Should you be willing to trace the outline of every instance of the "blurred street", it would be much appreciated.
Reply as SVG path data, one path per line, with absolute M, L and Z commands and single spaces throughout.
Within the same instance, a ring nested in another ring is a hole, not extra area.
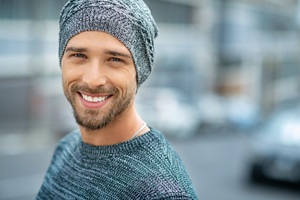
M 184 161 L 187 167 L 200 199 L 207 200 L 296 200 L 300 199 L 300 192 L 295 190 L 284 187 L 261 184 L 257 185 L 251 184 L 247 181 L 247 169 L 246 165 L 247 151 L 249 140 L 247 135 L 239 133 L 232 133 L 221 131 L 209 132 L 205 132 L 182 141 L 171 139 L 170 140 Z M 0 200 L 28 200 L 33 199 L 40 186 L 55 144 L 47 144 L 44 140 L 46 148 L 37 148 L 35 150 L 29 147 L 29 151 L 21 151 L 24 153 L 11 155 L 2 153 L 0 156 Z M 40 146 L 44 145 L 41 142 Z
M 279 186 L 264 184 L 259 184 L 257 185 L 249 183 L 247 178 L 247 164 L 248 148 L 250 141 L 248 136 L 240 133 L 231 133 L 222 131 L 220 132 L 211 132 L 199 135 L 183 142 L 176 141 L 172 141 L 173 145 L 179 153 L 186 164 L 193 182 L 195 186 L 200 199 L 207 200 L 295 200 L 300 198 L 300 192 L 289 188 Z

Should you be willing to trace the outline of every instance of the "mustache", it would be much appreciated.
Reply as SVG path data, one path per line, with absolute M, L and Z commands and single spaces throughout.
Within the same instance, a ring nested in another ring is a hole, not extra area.
M 102 86 L 95 88 L 91 88 L 86 85 L 83 85 L 75 84 L 71 86 L 71 90 L 72 92 L 76 92 L 80 91 L 92 94 L 106 93 L 113 94 L 118 94 L 119 92 L 117 88 L 113 87 Z

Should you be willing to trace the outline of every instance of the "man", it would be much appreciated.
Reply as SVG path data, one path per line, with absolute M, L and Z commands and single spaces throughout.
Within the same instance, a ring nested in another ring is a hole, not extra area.
M 177 154 L 159 131 L 146 125 L 135 109 L 134 99 L 139 86 L 146 80 L 152 69 L 154 58 L 154 39 L 157 35 L 157 28 L 154 20 L 148 8 L 142 0 L 71 0 L 64 6 L 60 16 L 59 53 L 64 93 L 73 108 L 75 118 L 79 126 L 79 130 L 74 131 L 61 140 L 56 149 L 51 163 L 36 199 L 141 199 L 197 199 L 195 191 L 182 162 Z

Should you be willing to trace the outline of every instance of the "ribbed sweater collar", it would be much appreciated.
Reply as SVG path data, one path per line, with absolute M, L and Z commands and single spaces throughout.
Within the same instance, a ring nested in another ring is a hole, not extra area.
M 158 131 L 150 127 L 150 131 L 138 137 L 128 141 L 108 146 L 94 146 L 83 142 L 79 130 L 77 133 L 77 142 L 77 147 L 75 151 L 78 156 L 78 153 L 80 157 L 87 159 L 99 159 L 107 157 L 131 153 L 138 150 L 139 148 L 144 147 L 148 145 L 152 145 L 153 141 L 160 141 L 163 137 L 163 135 Z

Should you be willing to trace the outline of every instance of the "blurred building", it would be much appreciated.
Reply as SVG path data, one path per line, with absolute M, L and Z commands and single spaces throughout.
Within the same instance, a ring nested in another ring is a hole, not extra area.
M 257 1 L 251 0 L 220 0 L 216 5 L 218 16 L 216 45 L 218 52 L 218 74 L 217 91 L 222 94 L 227 95 L 241 95 L 246 97 L 256 104 L 263 113 L 268 112 L 278 104 L 284 102 L 299 99 L 299 75 L 300 71 L 299 48 L 299 37 L 297 32 L 299 28 L 299 23 L 298 19 L 299 13 L 299 1 L 295 0 L 284 1 L 272 0 Z
M 61 8 L 66 1 L 32 0 L 0 0 L 0 7 L 0 46 L 0 108 L 1 112 L 0 117 L 0 133 L 6 134 L 15 133 L 28 133 L 38 129 L 53 131 L 63 132 L 69 129 L 75 123 L 68 119 L 64 119 L 64 115 L 68 116 L 72 116 L 67 103 L 62 97 L 63 95 L 59 76 L 60 70 L 58 64 L 57 52 L 58 46 L 57 42 L 58 28 L 57 20 Z M 65 128 L 60 125 L 64 120 L 68 121 Z M 62 108 L 67 107 L 67 112 L 64 112 Z

